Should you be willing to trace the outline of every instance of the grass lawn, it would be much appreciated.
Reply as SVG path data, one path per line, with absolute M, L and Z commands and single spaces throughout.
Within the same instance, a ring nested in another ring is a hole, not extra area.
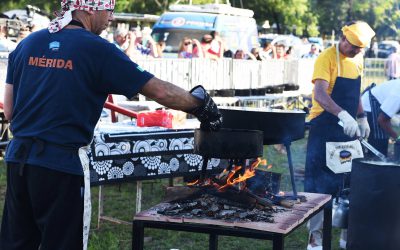
M 105 221 L 101 221 L 100 228 L 97 228 L 98 202 L 98 187 L 92 187 L 92 220 L 89 243 L 89 250 L 118 250 L 131 249 L 131 239 L 132 229 L 130 225 L 117 224 Z M 155 229 L 145 229 L 145 235 L 146 239 L 145 244 L 145 249 L 152 250 L 162 250 L 177 249 L 184 250 L 195 249 L 197 250 L 208 249 L 208 236 L 204 234 L 179 232 Z M 109 185 L 104 188 L 104 214 L 110 216 L 127 221 L 131 221 L 133 217 L 135 209 L 136 189 L 136 183 L 125 183 L 118 185 Z M 268 241 L 236 237 L 220 236 L 218 248 L 222 250 L 263 249 L 272 249 L 272 243 Z M 291 190 L 288 171 L 286 154 L 280 152 L 272 146 L 265 146 L 264 157 L 272 167 L 271 171 L 279 172 L 283 174 L 281 190 Z M 162 201 L 163 192 L 163 187 L 168 185 L 168 180 L 143 181 L 142 209 L 147 209 Z M 301 173 L 304 169 L 306 148 L 306 138 L 292 143 L 291 147 L 295 172 L 300 173 L 300 177 L 296 179 L 296 186 L 299 191 L 303 190 L 303 185 Z M 285 239 L 285 249 L 297 250 L 300 249 L 306 249 L 308 233 L 305 226 L 296 230 Z M 0 174 L 0 214 L 2 214 L 6 184 L 5 169 L 3 161 L 1 161 Z M 338 249 L 338 242 L 339 230 L 333 229 L 332 249 Z M 183 183 L 181 178 L 175 178 L 175 184 L 179 184 Z

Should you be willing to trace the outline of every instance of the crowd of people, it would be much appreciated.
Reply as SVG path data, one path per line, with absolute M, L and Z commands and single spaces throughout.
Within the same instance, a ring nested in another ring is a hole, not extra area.
M 292 47 L 279 42 L 274 44 L 270 42 L 266 42 L 259 47 L 255 47 L 248 50 L 240 48 L 234 50 L 230 49 L 218 32 L 213 31 L 208 34 L 204 34 L 200 39 L 185 37 L 180 41 L 177 53 L 177 58 L 207 58 L 215 60 L 222 58 L 228 58 L 248 60 L 256 60 L 261 61 L 274 59 L 277 60 L 284 60 L 294 58 L 291 53 Z M 110 27 L 100 35 L 104 38 L 115 45 L 133 60 L 147 58 L 163 58 L 166 45 L 165 41 L 155 41 L 151 34 L 151 29 L 148 27 L 140 28 L 139 26 L 134 28 L 128 29 L 120 27 L 113 29 Z M 19 42 L 35 30 L 35 27 L 25 26 L 20 29 L 16 38 L 10 39 L 7 34 L 7 26 L 0 24 L 0 49 L 4 52 L 9 52 L 13 51 Z M 310 52 L 300 56 L 302 58 L 316 58 L 320 52 L 315 44 L 310 44 Z
M 208 58 L 212 59 L 229 58 L 247 60 L 256 60 L 260 61 L 271 60 L 283 60 L 292 59 L 296 58 L 292 54 L 292 46 L 287 46 L 283 43 L 279 43 L 273 44 L 269 42 L 264 43 L 261 47 L 256 47 L 252 48 L 248 51 L 240 48 L 233 51 L 229 48 L 217 32 L 214 31 L 209 34 L 205 34 L 200 41 L 194 38 L 184 37 L 180 43 L 178 53 L 178 58 Z M 301 58 L 316 58 L 319 54 L 321 52 L 317 45 L 310 43 L 310 51 L 305 54 L 301 55 Z
M 279 60 L 283 60 L 295 58 L 291 53 L 293 47 L 280 43 L 273 44 L 270 42 L 266 42 L 260 47 L 255 47 L 248 50 L 240 48 L 232 51 L 218 32 L 213 31 L 208 34 L 205 34 L 199 39 L 186 36 L 182 38 L 178 45 L 177 58 L 187 59 L 198 58 L 207 58 L 217 60 L 220 58 L 227 58 L 249 60 L 256 60 L 261 61 L 274 59 Z M 115 29 L 112 36 L 106 34 L 102 36 L 116 45 L 120 49 L 126 53 L 131 59 L 154 58 L 162 58 L 166 45 L 165 41 L 155 41 L 151 34 L 151 29 L 147 27 L 143 29 L 137 27 L 131 30 L 120 28 Z M 299 57 L 303 58 L 316 58 L 321 52 L 317 45 L 310 43 L 310 51 Z

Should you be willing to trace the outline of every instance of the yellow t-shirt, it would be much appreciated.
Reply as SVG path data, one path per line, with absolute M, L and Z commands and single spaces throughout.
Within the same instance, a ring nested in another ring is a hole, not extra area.
M 338 71 L 336 51 L 336 47 L 332 46 L 321 53 L 318 57 L 315 62 L 313 75 L 312 80 L 313 84 L 318 79 L 326 80 L 329 84 L 327 91 L 328 95 L 331 95 L 336 79 L 338 75 Z M 353 58 L 349 58 L 339 53 L 340 71 L 341 77 L 349 78 L 354 79 L 358 78 L 361 74 L 363 70 L 363 58 L 361 53 Z M 314 90 L 312 96 L 312 106 L 309 117 L 310 120 L 316 117 L 324 111 L 324 110 L 314 98 Z

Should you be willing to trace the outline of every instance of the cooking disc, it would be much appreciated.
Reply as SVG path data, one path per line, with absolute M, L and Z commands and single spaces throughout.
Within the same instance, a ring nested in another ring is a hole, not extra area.
M 261 157 L 263 154 L 263 132 L 258 130 L 227 129 L 222 129 L 218 131 L 204 131 L 197 128 L 194 133 L 194 153 L 209 158 L 234 159 L 247 159 Z

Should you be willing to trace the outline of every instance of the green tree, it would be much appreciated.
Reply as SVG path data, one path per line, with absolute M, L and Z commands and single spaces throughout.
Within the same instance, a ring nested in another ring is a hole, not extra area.
M 313 10 L 318 10 L 318 22 L 321 34 L 328 35 L 333 31 L 337 34 L 340 34 L 340 29 L 347 21 L 356 20 L 362 20 L 367 22 L 376 32 L 379 38 L 389 37 L 390 36 L 397 39 L 400 35 L 399 31 L 400 19 L 398 0 L 338 0 L 334 1 L 328 0 L 311 0 L 311 5 Z
M 315 15 L 310 12 L 308 0 L 249 0 L 244 2 L 244 8 L 252 9 L 255 13 L 255 17 L 259 24 L 265 20 L 269 20 L 270 24 L 275 24 L 276 26 L 277 33 L 294 33 L 301 36 L 303 33 L 315 35 L 317 34 L 317 25 Z

